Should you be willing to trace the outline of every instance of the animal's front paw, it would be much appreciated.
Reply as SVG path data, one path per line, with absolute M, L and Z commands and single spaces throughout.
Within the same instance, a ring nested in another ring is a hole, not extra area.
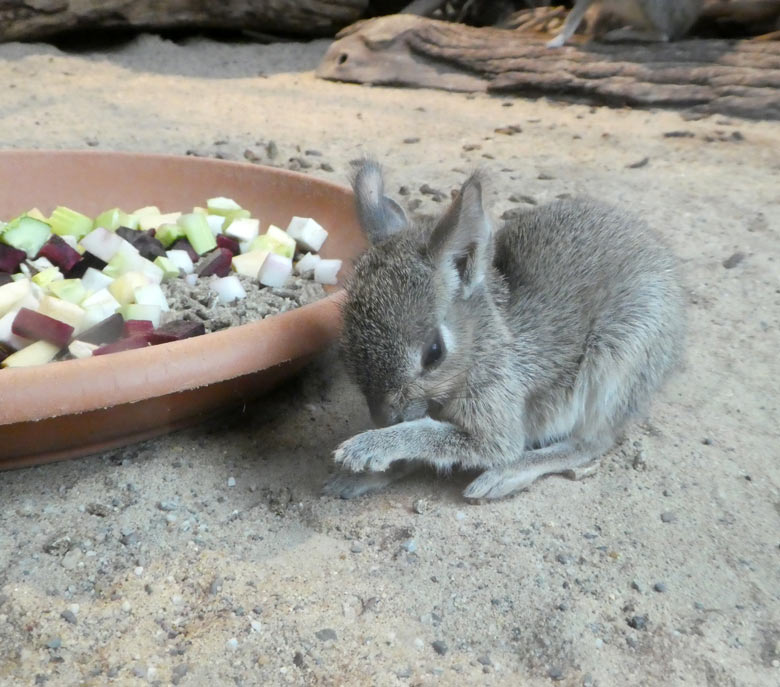
M 565 38 L 561 33 L 546 43 L 546 47 L 551 48 L 558 48 L 563 46 L 565 42 Z
M 467 499 L 496 499 L 504 497 L 526 488 L 531 485 L 538 475 L 526 470 L 515 468 L 504 468 L 487 470 L 469 484 L 463 493 Z
M 382 430 L 368 430 L 345 441 L 334 451 L 334 460 L 348 470 L 355 472 L 367 471 L 380 472 L 387 470 L 395 458 L 390 455 L 390 450 L 383 438 Z

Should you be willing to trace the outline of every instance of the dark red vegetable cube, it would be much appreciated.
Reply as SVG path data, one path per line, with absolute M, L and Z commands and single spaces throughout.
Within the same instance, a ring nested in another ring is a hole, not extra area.
M 193 263 L 198 261 L 199 257 L 200 257 L 190 243 L 187 238 L 180 238 L 173 243 L 168 250 L 183 250 L 187 251 Z
M 2 286 L 13 281 L 12 276 L 10 273 L 4 271 L 0 271 L 0 286 Z
M 53 234 L 41 248 L 37 257 L 45 257 L 53 264 L 60 268 L 62 272 L 67 272 L 73 268 L 82 258 L 81 254 L 73 248 L 59 236 Z
M 225 277 L 230 273 L 231 269 L 233 254 L 229 249 L 219 247 L 204 256 L 203 260 L 198 264 L 195 270 L 200 277 L 204 277 L 212 275 L 216 275 L 220 277 Z
M 139 252 L 143 257 L 152 261 L 157 257 L 165 255 L 165 249 L 162 243 L 154 237 L 155 230 L 144 231 L 131 229 L 127 227 L 121 226 L 116 229 L 117 234 L 132 244 Z
M 205 334 L 205 326 L 201 321 L 179 320 L 174 320 L 163 325 L 154 330 L 154 333 L 158 335 L 168 335 L 173 337 L 173 341 Z
M 221 248 L 225 248 L 231 252 L 234 256 L 240 254 L 240 246 L 238 242 L 234 239 L 228 236 L 220 234 L 221 235 L 217 235 L 216 240 L 217 246 Z
M 72 326 L 48 316 L 27 308 L 21 308 L 14 319 L 12 326 L 12 333 L 25 338 L 36 340 L 44 340 L 61 347 L 66 346 L 70 340 L 74 330 Z
M 102 346 L 94 350 L 92 355 L 95 356 L 141 348 L 151 345 L 150 338 L 150 334 L 138 334 L 130 337 L 120 339 L 114 342 Z
M 124 322 L 122 336 L 127 337 L 138 335 L 151 333 L 153 331 L 154 327 L 152 322 L 148 320 L 128 320 Z
M 97 345 L 114 342 L 121 337 L 123 331 L 124 319 L 120 313 L 115 313 L 82 332 L 78 335 L 78 339 L 85 342 Z
M 83 277 L 87 269 L 91 267 L 100 271 L 105 267 L 107 263 L 99 258 L 88 252 L 85 252 L 80 261 L 75 264 L 66 274 L 66 278 L 71 279 L 79 278 Z
M 0 362 L 1 362 L 10 355 L 15 352 L 15 349 L 12 347 L 2 343 L 0 343 Z
M 21 263 L 26 259 L 26 252 L 5 244 L 0 244 L 0 271 L 4 272 L 13 273 L 17 272 Z

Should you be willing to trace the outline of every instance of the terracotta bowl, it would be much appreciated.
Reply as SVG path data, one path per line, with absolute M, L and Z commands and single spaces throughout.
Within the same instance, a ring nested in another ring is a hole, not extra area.
M 340 328 L 338 304 L 343 291 L 335 286 L 325 300 L 264 320 L 181 341 L 87 359 L 56 362 L 37 367 L 0 370 L 0 469 L 20 467 L 95 453 L 171 431 L 261 395 L 299 370 L 308 359 L 334 339 Z M 330 232 L 320 254 L 346 260 L 340 276 L 345 277 L 349 261 L 364 248 L 354 212 L 351 190 L 299 174 L 260 166 L 200 158 L 84 151 L 0 151 L 0 217 L 8 218 L 36 206 L 46 214 L 59 204 L 93 215 L 116 205 L 128 210 L 147 205 L 158 205 L 164 213 L 203 204 L 206 198 L 222 195 L 234 198 L 261 219 L 261 230 L 271 223 L 285 227 L 293 215 L 312 216 Z

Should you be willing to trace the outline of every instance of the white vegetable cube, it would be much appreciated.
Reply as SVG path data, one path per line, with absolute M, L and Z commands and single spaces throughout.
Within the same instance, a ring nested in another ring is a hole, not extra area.
M 84 315 L 82 325 L 84 330 L 100 322 L 116 312 L 119 308 L 120 304 L 112 295 L 106 287 L 92 294 L 82 301 L 81 306 L 84 310 Z
M 150 321 L 155 328 L 160 326 L 161 318 L 161 308 L 156 305 L 151 305 L 131 303 L 121 307 L 120 312 L 125 320 L 143 320 Z
M 120 236 L 102 227 L 98 227 L 84 236 L 80 242 L 81 246 L 87 251 L 105 262 L 109 262 L 125 243 L 131 245 Z
M 163 313 L 170 310 L 168 302 L 162 289 L 158 284 L 149 284 L 135 289 L 134 293 L 135 303 L 145 305 L 155 305 L 159 307 Z
M 32 282 L 26 278 L 22 278 L 15 281 L 10 282 L 4 285 L 0 286 L 0 317 L 12 309 L 26 297 L 32 294 Z
M 270 225 L 267 230 L 266 234 L 272 242 L 278 244 L 282 249 L 273 251 L 291 257 L 295 254 L 296 246 L 296 240 L 286 232 L 275 225 Z
M 232 268 L 239 274 L 255 279 L 257 279 L 261 268 L 266 260 L 270 252 L 266 250 L 255 250 L 237 255 L 232 258 Z
M 117 301 L 122 305 L 134 302 L 135 294 L 136 289 L 151 283 L 147 276 L 139 272 L 130 271 L 123 274 L 115 279 L 107 288 Z
M 207 215 L 206 218 L 207 223 L 212 232 L 215 236 L 221 234 L 223 229 L 224 224 L 226 219 L 224 216 L 216 215 Z
M 239 241 L 251 241 L 259 235 L 259 219 L 253 218 L 237 218 L 232 221 L 224 231 L 224 234 Z
M 300 244 L 304 249 L 315 252 L 320 250 L 329 233 L 319 224 L 314 219 L 308 218 L 296 217 L 292 218 L 287 229 L 287 234 Z
M 69 344 L 68 349 L 71 355 L 75 358 L 79 359 L 91 357 L 93 352 L 98 346 L 84 341 L 74 340 Z
M 74 327 L 74 333 L 77 333 L 83 329 L 83 323 L 85 314 L 85 310 L 79 305 L 48 295 L 42 297 L 38 306 L 38 312 L 51 317 Z
M 269 253 L 267 257 L 263 263 L 257 276 L 261 284 L 271 287 L 281 287 L 292 274 L 293 265 L 291 259 L 274 253 Z
M 172 263 L 186 274 L 190 274 L 194 272 L 194 265 L 188 252 L 184 250 L 175 249 L 173 250 L 166 251 L 166 256 Z
M 321 259 L 314 268 L 314 280 L 319 283 L 332 285 L 337 284 L 337 275 L 342 265 L 342 261 L 338 259 Z
M 151 229 L 155 229 L 163 224 L 169 223 L 171 224 L 175 224 L 181 215 L 181 212 L 174 212 L 162 214 L 156 214 L 152 212 L 148 214 L 143 214 L 139 216 L 139 228 L 144 231 Z
M 231 199 L 226 197 L 215 197 L 207 200 L 207 208 L 209 212 L 214 212 L 218 213 L 227 212 L 232 212 L 241 210 L 241 207 L 238 203 Z
M 309 276 L 313 274 L 316 266 L 321 260 L 320 256 L 314 253 L 308 252 L 295 264 L 295 269 L 296 273 L 302 276 Z
M 44 270 L 55 266 L 45 257 L 40 257 L 33 260 L 27 260 L 28 264 L 39 272 Z
M 210 286 L 217 294 L 220 303 L 228 303 L 238 299 L 246 298 L 246 293 L 237 275 L 230 275 L 225 277 L 216 279 L 211 282 Z
M 41 365 L 50 362 L 60 350 L 58 346 L 44 340 L 40 340 L 30 344 L 24 348 L 12 354 L 3 360 L 0 366 L 9 368 Z
M 88 293 L 94 293 L 107 287 L 113 280 L 111 277 L 96 269 L 91 267 L 88 267 L 81 279 L 82 284 Z

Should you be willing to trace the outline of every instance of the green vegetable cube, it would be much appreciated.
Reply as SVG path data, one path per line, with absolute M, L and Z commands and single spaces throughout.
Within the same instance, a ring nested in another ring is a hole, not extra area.
M 184 228 L 186 236 L 195 251 L 200 255 L 202 255 L 213 250 L 217 247 L 216 240 L 207 222 L 205 215 L 197 213 L 191 213 L 180 216 L 178 224 Z
M 53 233 L 60 235 L 71 235 L 80 238 L 84 236 L 93 229 L 93 220 L 87 216 L 63 206 L 59 206 L 53 211 L 49 221 Z
M 20 250 L 24 250 L 30 258 L 34 258 L 51 235 L 52 229 L 48 224 L 39 220 L 23 215 L 7 224 L 0 238 L 4 243 Z

